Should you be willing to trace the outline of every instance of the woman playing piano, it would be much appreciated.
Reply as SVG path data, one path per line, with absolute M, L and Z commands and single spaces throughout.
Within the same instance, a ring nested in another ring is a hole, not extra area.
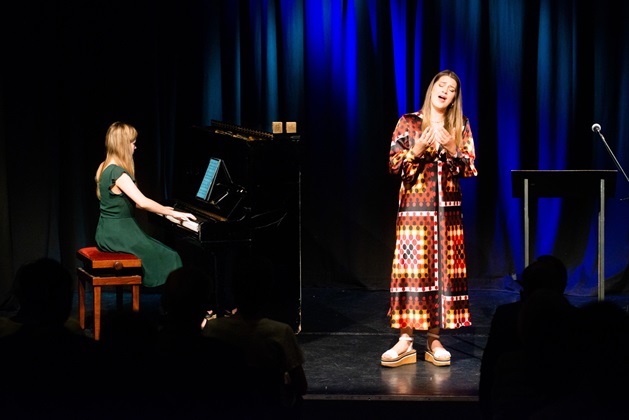
M 97 188 L 96 192 L 100 202 L 100 215 L 95 237 L 98 249 L 102 251 L 132 253 L 142 260 L 143 270 L 143 284 L 147 287 L 155 287 L 164 284 L 169 273 L 183 265 L 181 259 L 176 251 L 146 234 L 137 223 L 134 217 L 135 207 L 166 216 L 170 216 L 182 221 L 197 219 L 192 214 L 176 211 L 171 207 L 164 206 L 145 196 L 136 186 L 133 155 L 136 148 L 137 130 L 130 125 L 120 122 L 114 122 L 109 128 L 106 135 L 106 158 L 99 166 L 95 177 Z

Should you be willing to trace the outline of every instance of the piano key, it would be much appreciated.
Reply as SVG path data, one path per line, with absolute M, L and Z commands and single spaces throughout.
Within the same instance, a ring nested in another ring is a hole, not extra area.
M 169 220 L 173 223 L 184 227 L 194 232 L 198 233 L 199 231 L 199 223 L 195 221 L 189 220 L 185 220 L 183 221 L 173 217 L 169 215 L 165 215 L 159 214 L 159 215 L 164 217 Z

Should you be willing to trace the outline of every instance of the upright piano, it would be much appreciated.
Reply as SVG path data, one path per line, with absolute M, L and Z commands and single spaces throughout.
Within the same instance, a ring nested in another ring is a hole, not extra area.
M 236 257 L 245 253 L 260 255 L 272 260 L 275 275 L 272 295 L 274 301 L 269 304 L 272 318 L 290 324 L 297 333 L 301 329 L 301 220 L 299 134 L 276 134 L 213 120 L 211 126 L 193 126 L 178 140 L 175 159 L 175 172 L 172 198 L 166 201 L 176 209 L 194 214 L 198 221 L 181 223 L 166 217 L 149 214 L 150 221 L 163 228 L 166 242 L 179 252 L 185 265 L 193 265 L 207 272 L 215 282 L 215 306 L 219 317 L 234 308 L 230 279 Z

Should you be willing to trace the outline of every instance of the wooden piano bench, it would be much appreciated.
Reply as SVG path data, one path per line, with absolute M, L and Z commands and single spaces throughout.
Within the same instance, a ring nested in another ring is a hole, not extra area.
M 83 263 L 83 267 L 77 267 L 79 314 L 80 327 L 85 330 L 85 292 L 87 283 L 92 284 L 93 295 L 94 340 L 100 340 L 101 314 L 101 286 L 114 286 L 116 291 L 117 306 L 118 310 L 122 307 L 124 286 L 131 286 L 133 311 L 138 312 L 140 299 L 140 287 L 142 283 L 141 269 L 142 265 L 141 259 L 132 254 L 122 253 L 103 252 L 94 247 L 85 247 L 77 251 L 76 256 Z

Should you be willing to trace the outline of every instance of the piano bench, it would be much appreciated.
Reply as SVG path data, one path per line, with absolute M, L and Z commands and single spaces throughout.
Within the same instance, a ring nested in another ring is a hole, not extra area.
M 85 298 L 86 284 L 91 284 L 93 291 L 93 302 L 94 336 L 95 340 L 100 340 L 101 308 L 101 287 L 106 286 L 112 286 L 116 289 L 117 309 L 122 308 L 124 286 L 131 286 L 132 296 L 132 308 L 134 312 L 139 312 L 140 288 L 142 281 L 141 269 L 142 265 L 141 259 L 132 254 L 126 253 L 101 252 L 95 247 L 85 247 L 77 251 L 76 256 L 83 263 L 83 267 L 77 267 L 79 314 L 80 327 L 85 330 Z

